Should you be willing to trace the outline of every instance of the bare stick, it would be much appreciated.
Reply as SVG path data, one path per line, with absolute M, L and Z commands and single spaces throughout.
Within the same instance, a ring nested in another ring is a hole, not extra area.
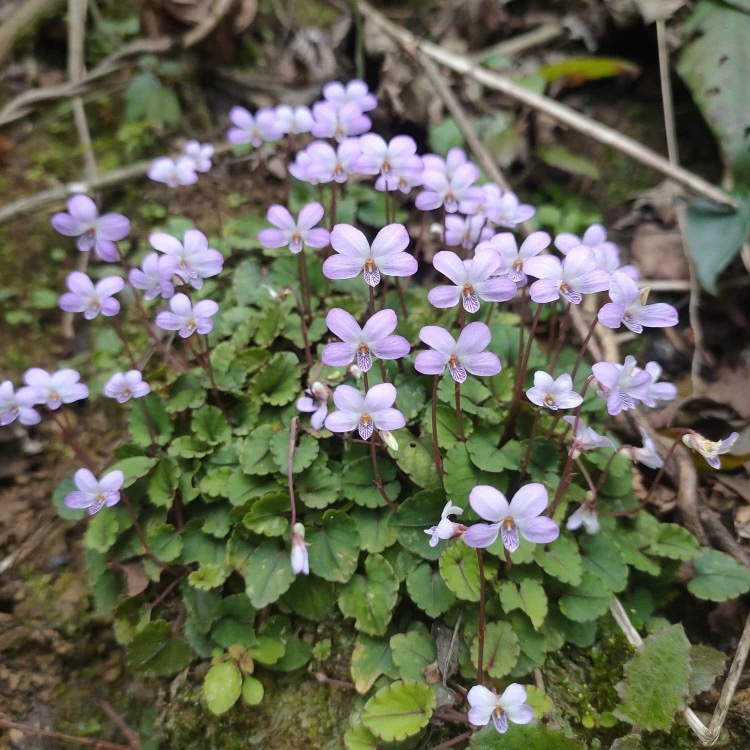
M 13 729 L 29 735 L 61 740 L 84 746 L 91 747 L 97 750 L 135 750 L 135 746 L 130 744 L 128 745 L 119 744 L 97 739 L 78 737 L 55 731 L 32 727 L 21 724 L 0 718 L 0 727 L 8 729 Z

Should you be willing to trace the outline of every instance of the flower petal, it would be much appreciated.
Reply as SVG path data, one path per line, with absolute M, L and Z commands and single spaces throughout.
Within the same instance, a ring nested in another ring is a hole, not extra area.
M 380 410 L 390 408 L 395 401 L 397 393 L 395 387 L 389 383 L 381 383 L 371 387 L 365 396 L 363 404 L 363 410 L 367 413 L 371 414 Z
M 410 344 L 405 338 L 397 335 L 391 335 L 381 340 L 376 344 L 371 347 L 371 351 L 380 359 L 398 359 L 407 355 L 410 350 Z
M 364 398 L 360 392 L 354 387 L 347 385 L 340 385 L 333 391 L 333 401 L 337 408 L 346 411 L 360 415 L 364 410 Z
M 424 326 L 419 333 L 419 337 L 421 341 L 447 357 L 449 357 L 453 354 L 456 347 L 456 342 L 447 330 L 438 326 Z
M 395 329 L 398 321 L 396 314 L 392 309 L 383 309 L 373 315 L 366 323 L 362 330 L 365 340 L 370 346 L 390 335 Z
M 326 428 L 333 432 L 349 432 L 357 428 L 360 421 L 360 415 L 345 411 L 336 411 L 327 416 L 324 423 Z
M 362 272 L 364 260 L 346 255 L 340 254 L 328 257 L 323 264 L 322 269 L 325 276 L 330 279 L 343 279 L 354 278 Z
M 539 544 L 546 544 L 554 541 L 559 535 L 559 529 L 556 523 L 552 519 L 545 517 L 538 517 L 523 521 L 518 524 L 519 531 L 524 538 L 531 542 Z
M 448 308 L 457 305 L 461 297 L 462 288 L 458 286 L 438 286 L 428 292 L 428 300 L 435 308 Z
M 478 515 L 485 520 L 495 523 L 499 522 L 506 518 L 509 514 L 509 505 L 507 500 L 501 492 L 491 486 L 485 485 L 478 485 L 473 488 L 470 493 L 469 500 L 471 506 Z
M 404 225 L 395 223 L 386 226 L 378 232 L 372 244 L 372 256 L 378 260 L 384 257 L 404 251 L 408 246 L 410 241 L 408 233 Z
M 511 501 L 510 506 L 510 512 L 516 522 L 539 516 L 547 506 L 548 500 L 548 494 L 546 488 L 540 483 L 529 483 L 518 490 Z
M 405 426 L 405 419 L 401 411 L 395 408 L 389 408 L 370 412 L 370 415 L 376 428 L 380 430 L 392 430 L 399 429 Z
M 297 225 L 300 230 L 310 230 L 318 224 L 324 215 L 324 208 L 319 202 L 314 202 L 304 206 L 300 212 L 297 222 Z
M 334 250 L 344 256 L 361 261 L 359 267 L 361 270 L 362 264 L 370 255 L 370 246 L 364 234 L 359 230 L 351 225 L 343 224 L 336 224 L 331 233 L 331 244 Z M 349 278 L 348 276 L 332 277 L 333 278 Z M 324 273 L 325 271 L 325 266 L 331 259 L 330 257 L 324 265 Z
M 342 342 L 334 342 L 326 345 L 322 352 L 322 360 L 326 365 L 336 367 L 349 365 L 354 359 L 356 352 L 356 346 Z
M 478 321 L 467 324 L 460 334 L 456 346 L 456 353 L 463 362 L 466 354 L 475 354 L 483 351 L 491 341 L 491 332 L 487 325 Z
M 418 353 L 415 359 L 414 367 L 420 373 L 428 375 L 439 375 L 443 373 L 450 355 L 445 355 L 439 352 L 430 350 Z
M 500 532 L 500 523 L 489 524 L 477 523 L 467 528 L 463 533 L 461 537 L 464 543 L 468 546 L 475 548 L 485 548 L 491 546 L 496 540 Z
M 326 316 L 326 323 L 330 331 L 344 342 L 351 344 L 359 344 L 363 331 L 351 314 L 340 308 L 332 308 Z
M 501 372 L 502 366 L 498 357 L 493 352 L 482 352 L 475 354 L 465 354 L 460 357 L 460 361 L 466 371 L 473 375 L 483 377 L 491 377 Z
M 462 287 L 468 278 L 468 272 L 466 267 L 457 254 L 450 251 L 441 251 L 436 253 L 433 259 L 433 267 L 449 279 L 455 284 Z M 493 253 L 496 257 L 497 253 Z

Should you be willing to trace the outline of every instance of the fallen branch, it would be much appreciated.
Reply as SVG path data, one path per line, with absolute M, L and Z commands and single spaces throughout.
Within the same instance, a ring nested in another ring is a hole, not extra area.
M 13 730 L 19 731 L 25 734 L 70 742 L 76 744 L 93 748 L 96 750 L 134 750 L 133 746 L 120 744 L 98 739 L 79 737 L 51 730 L 47 730 L 28 726 L 0 718 L 0 727 Z

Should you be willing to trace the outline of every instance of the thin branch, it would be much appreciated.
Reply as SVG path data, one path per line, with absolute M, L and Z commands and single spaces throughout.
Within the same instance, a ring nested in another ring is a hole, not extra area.
M 61 740 L 93 748 L 96 750 L 134 750 L 133 745 L 126 745 L 90 738 L 78 737 L 55 731 L 32 727 L 21 724 L 0 718 L 0 727 L 8 729 L 13 729 L 29 735 Z
M 493 55 L 501 55 L 509 57 L 517 55 L 530 49 L 550 42 L 564 34 L 565 30 L 558 23 L 547 23 L 523 33 L 517 35 L 471 55 L 472 59 L 479 64 L 485 59 Z

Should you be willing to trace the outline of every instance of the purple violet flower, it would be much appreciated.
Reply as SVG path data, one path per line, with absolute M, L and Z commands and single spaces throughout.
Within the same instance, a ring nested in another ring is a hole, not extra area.
M 22 387 L 15 391 L 11 381 L 7 380 L 0 383 L 0 426 L 6 426 L 18 419 L 22 425 L 35 425 L 41 421 L 41 415 L 33 408 L 37 403 L 36 393 L 31 387 Z
M 737 432 L 732 432 L 726 439 L 718 441 L 711 441 L 696 432 L 691 432 L 682 436 L 682 442 L 688 447 L 702 455 L 709 465 L 713 468 L 719 470 L 721 467 L 720 455 L 728 454 L 740 436 Z
M 649 290 L 643 289 L 639 291 L 637 283 L 627 275 L 618 271 L 613 274 L 610 281 L 609 294 L 612 301 L 601 308 L 598 314 L 598 321 L 609 328 L 618 329 L 622 323 L 630 330 L 637 334 L 642 333 L 644 327 L 662 328 L 675 326 L 678 322 L 678 314 L 674 307 L 666 303 L 646 304 Z
M 72 369 L 60 369 L 54 373 L 50 373 L 40 368 L 30 368 L 25 372 L 23 377 L 25 384 L 31 388 L 36 404 L 44 404 L 51 410 L 58 410 L 62 404 L 71 403 L 88 397 L 89 391 L 87 386 L 79 382 L 80 374 Z
M 410 345 L 406 339 L 397 335 L 391 335 L 398 322 L 396 314 L 392 309 L 381 310 L 373 315 L 361 329 L 353 317 L 343 309 L 334 308 L 326 315 L 326 322 L 330 331 L 343 341 L 326 344 L 322 353 L 323 362 L 330 366 L 347 366 L 356 359 L 357 365 L 363 373 L 369 371 L 372 366 L 372 355 L 382 359 L 398 359 L 409 353 Z
M 472 196 L 461 201 L 459 205 L 459 211 L 475 218 L 480 218 L 486 221 L 491 221 L 489 216 L 497 212 L 503 194 L 501 188 L 496 184 L 491 182 L 480 185 L 481 195 L 479 192 L 472 194 Z
M 212 166 L 211 158 L 214 154 L 214 149 L 213 145 L 209 143 L 203 144 L 196 140 L 190 140 L 185 145 L 183 151 L 183 155 L 193 161 L 194 169 L 196 172 L 205 173 L 209 172 Z
M 391 190 L 400 189 L 403 193 L 408 193 L 412 186 L 420 181 L 422 170 L 422 159 L 416 155 L 417 145 L 413 138 L 404 135 L 394 137 L 390 142 L 386 142 L 381 136 L 374 134 L 366 134 L 359 139 L 361 154 L 355 163 L 356 170 L 362 174 L 379 175 L 384 179 L 384 186 Z
M 606 290 L 609 286 L 610 274 L 597 266 L 593 252 L 588 247 L 580 246 L 571 250 L 562 262 L 557 258 L 550 255 L 532 257 L 523 263 L 523 272 L 539 279 L 531 285 L 529 292 L 532 299 L 539 304 L 556 301 L 562 296 L 565 300 L 573 304 L 580 304 L 583 294 L 590 294 Z
M 117 261 L 117 248 L 114 243 L 125 238 L 130 232 L 130 222 L 124 215 L 112 213 L 99 216 L 95 203 L 87 195 L 78 194 L 69 199 L 67 206 L 69 211 L 54 214 L 51 219 L 51 224 L 56 231 L 65 236 L 77 238 L 76 247 L 83 252 L 93 249 L 99 258 L 108 262 Z
M 649 406 L 655 405 L 648 393 L 651 380 L 649 373 L 636 367 L 635 357 L 628 355 L 622 365 L 603 362 L 597 363 L 591 368 L 599 386 L 596 394 L 607 401 L 608 414 L 615 416 L 624 411 L 634 409 L 638 400 Z
M 458 168 L 465 164 L 470 163 L 464 150 L 460 148 L 454 147 L 449 150 L 445 159 L 435 154 L 427 154 L 422 157 L 424 171 L 441 172 L 445 175 L 446 179 L 450 179 Z
M 305 542 L 305 530 L 304 525 L 298 522 L 294 524 L 291 536 L 291 551 L 290 562 L 293 573 L 296 575 L 302 574 L 309 575 L 309 558 L 307 549 L 308 543 Z
M 337 81 L 333 81 L 326 84 L 323 88 L 323 95 L 324 99 L 335 107 L 340 108 L 349 103 L 355 103 L 363 113 L 377 108 L 377 100 L 374 94 L 370 93 L 366 83 L 358 79 L 354 79 L 346 83 L 345 85 Z
M 415 204 L 418 209 L 426 211 L 445 206 L 445 210 L 449 213 L 454 213 L 458 211 L 459 203 L 464 200 L 473 198 L 480 199 L 483 195 L 481 188 L 473 186 L 480 176 L 479 169 L 472 163 L 468 162 L 456 168 L 452 175 L 448 177 L 445 172 L 434 171 L 425 168 L 422 174 L 422 184 L 425 189 L 416 195 Z
M 531 722 L 534 716 L 533 709 L 525 703 L 527 696 L 525 689 L 520 684 L 511 683 L 500 696 L 494 692 L 480 685 L 472 686 L 467 695 L 467 700 L 470 706 L 468 717 L 469 722 L 475 726 L 484 726 L 492 720 L 495 729 L 501 734 L 507 731 L 509 721 L 518 724 L 527 724 Z
M 295 134 L 309 133 L 313 122 L 313 117 L 309 108 L 305 106 L 298 106 L 293 108 L 287 105 L 279 105 L 275 108 L 275 112 L 278 124 L 285 134 L 297 135 Z
M 504 193 L 497 204 L 493 204 L 488 212 L 488 217 L 492 222 L 498 226 L 509 228 L 513 228 L 528 220 L 535 214 L 536 210 L 532 205 L 526 204 L 521 204 L 515 194 L 511 192 Z
M 311 127 L 311 134 L 317 138 L 334 138 L 338 143 L 351 136 L 358 136 L 370 130 L 372 123 L 370 118 L 362 112 L 359 106 L 353 102 L 348 102 L 338 108 L 328 102 L 318 102 L 313 105 L 312 111 L 314 120 Z
M 60 308 L 68 312 L 83 313 L 86 320 L 92 320 L 100 314 L 107 317 L 115 316 L 120 311 L 120 302 L 112 297 L 124 289 L 124 280 L 118 276 L 107 276 L 95 284 L 85 273 L 74 271 L 68 275 L 66 282 L 70 292 L 63 294 L 59 299 Z
M 257 149 L 265 142 L 275 141 L 284 137 L 284 128 L 273 109 L 267 108 L 258 109 L 254 116 L 246 109 L 240 106 L 235 106 L 230 109 L 229 117 L 234 126 L 227 131 L 227 138 L 232 144 L 240 145 L 249 143 Z
M 491 248 L 497 252 L 502 262 L 503 266 L 508 268 L 507 276 L 520 288 L 527 284 L 527 277 L 523 270 L 525 261 L 536 256 L 549 246 L 551 240 L 550 235 L 542 231 L 538 231 L 530 234 L 522 243 L 519 250 L 514 234 L 507 232 L 496 234 L 488 241 L 482 243 L 475 248 L 477 252 L 486 248 Z
M 574 392 L 572 380 L 570 374 L 564 374 L 555 379 L 545 371 L 537 371 L 534 375 L 534 386 L 525 393 L 530 401 L 538 406 L 548 408 L 554 411 L 561 409 L 574 408 L 581 404 L 583 400 L 582 396 Z
M 356 388 L 346 385 L 337 386 L 333 394 L 333 400 L 339 410 L 329 415 L 325 421 L 326 428 L 333 432 L 350 432 L 356 428 L 362 440 L 369 440 L 374 429 L 391 431 L 405 426 L 405 420 L 402 413 L 392 406 L 396 398 L 396 389 L 391 383 L 383 383 L 371 387 L 364 397 Z
M 666 382 L 659 382 L 662 372 L 662 367 L 655 361 L 647 362 L 643 369 L 651 376 L 652 381 L 648 389 L 649 398 L 657 405 L 670 402 L 676 398 L 677 394 L 677 389 L 674 384 Z
M 299 152 L 296 159 L 300 161 L 299 172 L 305 176 L 301 177 L 290 165 L 290 172 L 294 177 L 317 184 L 318 182 L 327 183 L 334 181 L 340 184 L 346 182 L 349 176 L 357 173 L 356 162 L 361 153 L 358 138 L 349 138 L 341 143 L 335 148 L 325 141 L 316 141 L 310 144 L 304 152 Z M 302 153 L 306 154 L 306 160 L 300 158 Z
M 620 267 L 620 253 L 616 244 L 607 240 L 606 230 L 600 224 L 594 224 L 585 231 L 582 238 L 570 233 L 562 233 L 556 236 L 554 245 L 564 256 L 574 247 L 584 245 L 590 248 L 594 253 L 598 266 L 611 273 L 618 271 L 624 273 L 635 281 L 637 281 L 639 274 L 636 268 L 631 265 Z
M 657 451 L 653 441 L 648 434 L 643 428 L 639 427 L 639 431 L 643 442 L 643 447 L 639 448 L 635 446 L 623 446 L 620 452 L 624 454 L 633 460 L 638 462 L 651 469 L 660 469 L 663 465 L 663 460 Z
M 437 525 L 425 530 L 426 534 L 430 535 L 429 545 L 435 548 L 440 540 L 447 540 L 460 535 L 466 530 L 466 526 L 452 521 L 448 516 L 461 514 L 463 509 L 454 505 L 449 500 L 444 507 L 441 516 L 441 520 Z
M 149 169 L 147 175 L 152 181 L 163 183 L 172 188 L 194 184 L 197 182 L 198 178 L 195 167 L 195 161 L 192 157 L 184 156 L 180 156 L 176 160 L 169 157 L 161 157 L 154 160 Z
M 402 224 L 390 224 L 379 231 L 371 246 L 362 232 L 353 226 L 345 224 L 337 224 L 333 229 L 330 236 L 331 246 L 337 254 L 326 259 L 323 265 L 323 274 L 331 279 L 342 279 L 353 278 L 362 273 L 365 281 L 368 285 L 374 287 L 380 282 L 381 273 L 392 276 L 410 276 L 417 272 L 417 259 L 405 252 L 409 242 L 409 234 Z
M 311 384 L 310 388 L 305 389 L 306 396 L 300 397 L 296 403 L 297 410 L 306 413 L 312 413 L 311 422 L 312 428 L 319 431 L 323 426 L 328 410 L 327 402 L 332 396 L 331 390 L 321 382 L 316 381 Z
M 589 450 L 607 447 L 615 449 L 615 445 L 612 440 L 595 432 L 592 428 L 588 427 L 580 418 L 576 419 L 574 415 L 566 415 L 562 419 L 575 428 L 570 452 L 573 459 L 578 458 L 582 452 Z
M 456 342 L 447 330 L 438 326 L 424 326 L 419 333 L 419 339 L 433 349 L 417 354 L 414 367 L 418 372 L 428 375 L 441 375 L 447 366 L 451 376 L 457 383 L 465 382 L 468 373 L 479 376 L 494 376 L 502 370 L 499 358 L 492 352 L 483 351 L 491 340 L 491 330 L 482 322 L 472 322 L 465 326 Z
M 146 255 L 143 260 L 140 268 L 132 268 L 129 272 L 129 282 L 135 288 L 145 292 L 144 299 L 148 301 L 161 295 L 165 300 L 171 298 L 174 294 L 174 286 L 171 279 L 174 274 L 174 264 L 170 256 L 160 255 L 155 251 Z
M 445 244 L 449 246 L 460 246 L 467 250 L 474 248 L 478 251 L 477 243 L 489 240 L 493 233 L 491 228 L 485 225 L 486 221 L 485 216 L 461 216 L 453 214 L 446 216 L 445 227 Z
M 106 473 L 99 481 L 90 470 L 83 468 L 75 472 L 74 479 L 77 490 L 67 494 L 64 500 L 66 506 L 73 509 L 86 509 L 90 515 L 94 515 L 105 506 L 111 507 L 120 501 L 120 489 L 124 481 L 124 473 L 118 469 Z
M 519 534 L 532 543 L 546 544 L 556 540 L 560 532 L 557 524 L 551 519 L 540 515 L 547 508 L 548 496 L 547 491 L 541 483 L 530 483 L 520 488 L 509 503 L 503 494 L 491 486 L 481 485 L 475 486 L 469 495 L 469 502 L 476 513 L 491 524 L 476 524 L 468 528 L 461 538 L 467 545 L 477 548 L 487 548 L 501 535 L 504 547 L 511 553 L 519 547 Z
M 323 207 L 320 203 L 314 202 L 306 205 L 302 208 L 296 221 L 285 206 L 273 205 L 268 209 L 266 218 L 276 229 L 264 229 L 259 232 L 258 239 L 265 248 L 277 248 L 288 246 L 289 250 L 294 254 L 301 252 L 304 246 L 319 248 L 326 247 L 329 243 L 330 236 L 329 231 L 321 227 L 315 228 L 322 218 L 325 212 Z
M 171 312 L 163 311 L 158 313 L 156 319 L 156 325 L 165 330 L 177 330 L 182 338 L 189 338 L 196 330 L 201 334 L 208 334 L 213 328 L 212 316 L 218 311 L 218 304 L 211 300 L 202 300 L 193 305 L 187 295 L 178 292 L 169 301 Z
M 475 314 L 480 308 L 480 300 L 495 302 L 504 302 L 514 298 L 517 289 L 516 284 L 507 278 L 492 277 L 497 272 L 501 261 L 497 253 L 490 249 L 477 251 L 473 259 L 463 260 L 456 254 L 450 251 L 440 251 L 433 257 L 433 267 L 453 282 L 452 286 L 439 286 L 430 290 L 427 297 L 433 306 L 439 308 L 453 307 L 461 301 L 465 310 Z
M 176 275 L 195 289 L 201 289 L 205 278 L 216 276 L 223 268 L 223 257 L 219 251 L 208 247 L 208 241 L 205 235 L 197 230 L 189 230 L 184 233 L 182 244 L 177 238 L 165 233 L 152 233 L 149 237 L 149 243 L 157 250 L 165 254 L 170 260 L 164 262 L 164 270 L 165 274 L 171 271 L 170 275 Z
M 147 382 L 143 381 L 142 374 L 139 370 L 131 370 L 126 372 L 117 372 L 108 380 L 103 389 L 103 393 L 108 397 L 116 399 L 120 403 L 125 403 L 131 398 L 138 398 L 146 395 L 152 390 Z

